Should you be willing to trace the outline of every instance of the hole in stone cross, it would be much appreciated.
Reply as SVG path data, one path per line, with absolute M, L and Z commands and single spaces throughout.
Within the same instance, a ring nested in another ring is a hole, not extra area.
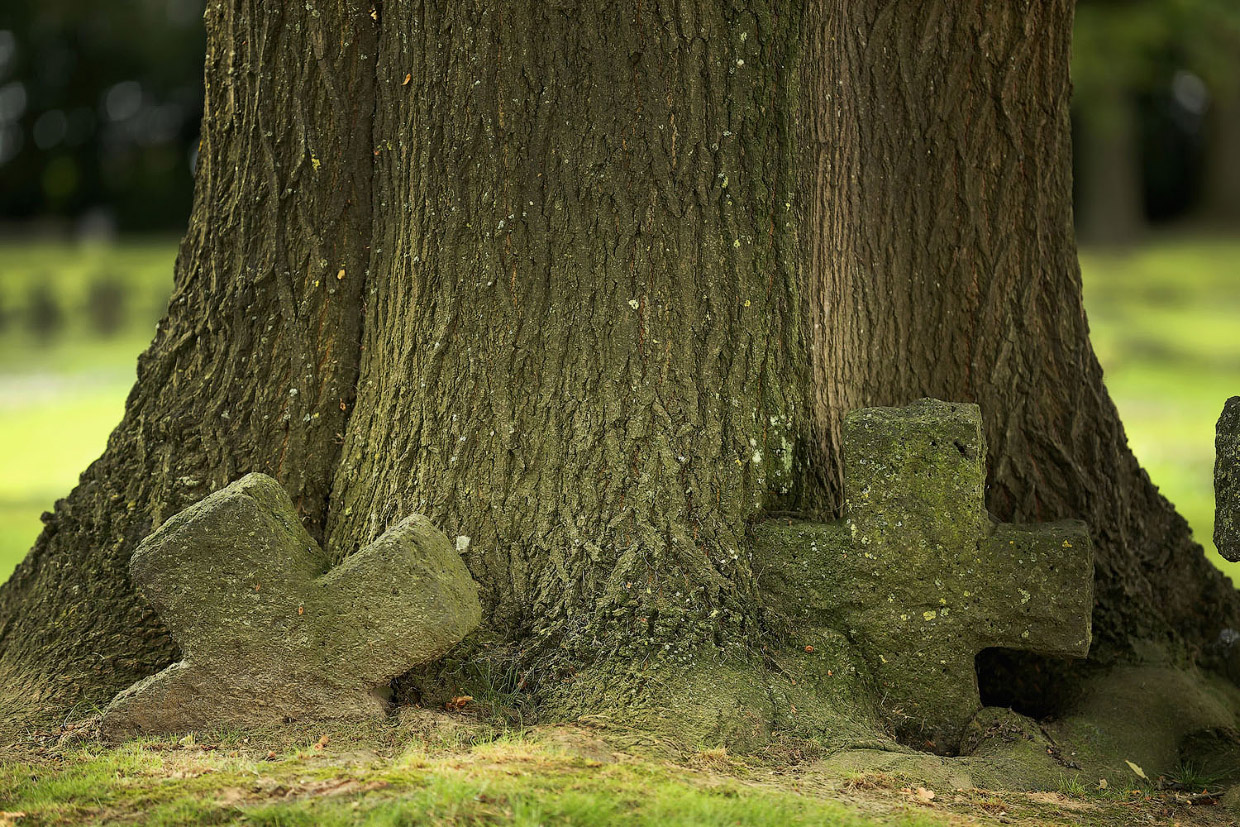
M 1036 719 L 1053 718 L 1066 708 L 1079 692 L 1079 662 L 1071 659 L 1048 657 L 1025 651 L 995 647 L 981 650 L 975 658 L 975 668 L 982 705 L 1008 708 Z

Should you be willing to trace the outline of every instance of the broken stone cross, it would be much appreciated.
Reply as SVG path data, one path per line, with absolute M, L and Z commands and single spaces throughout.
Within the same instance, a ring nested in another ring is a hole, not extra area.
M 1231 561 L 1240 561 L 1240 396 L 1228 399 L 1217 425 L 1215 479 L 1216 510 L 1214 534 L 1215 544 L 1222 556 Z
M 1084 657 L 1090 647 L 1093 592 L 1092 548 L 1086 525 L 1076 521 L 1031 525 L 993 524 L 984 504 L 986 450 L 978 406 L 923 400 L 905 408 L 873 408 L 850 412 L 844 423 L 845 520 L 829 524 L 772 520 L 757 528 L 755 558 L 766 603 L 789 620 L 791 629 L 835 628 L 845 633 L 868 663 L 882 710 L 902 737 L 945 753 L 956 749 L 963 729 L 981 707 L 975 669 L 976 654 L 989 647 L 1006 647 L 1050 655 Z
M 181 731 L 231 725 L 258 725 L 292 719 L 381 715 L 386 705 L 376 689 L 413 666 L 438 659 L 480 623 L 476 585 L 449 540 L 419 514 L 406 519 L 336 567 L 303 527 L 289 498 L 277 480 L 252 473 L 171 518 L 140 544 L 129 565 L 134 585 L 156 609 L 182 651 L 183 660 L 119 693 L 104 713 L 100 728 L 109 735 Z

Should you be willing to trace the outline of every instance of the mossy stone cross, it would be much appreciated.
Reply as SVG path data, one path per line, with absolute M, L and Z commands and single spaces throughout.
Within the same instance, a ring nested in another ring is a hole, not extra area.
M 1216 501 L 1216 513 L 1214 533 L 1215 544 L 1222 556 L 1231 561 L 1240 561 L 1240 396 L 1228 399 L 1217 424 L 1216 437 L 1215 491 Z
M 869 665 L 882 710 L 902 737 L 945 753 L 955 750 L 965 726 L 981 707 L 975 669 L 975 656 L 986 647 L 1004 647 L 1057 656 L 1085 657 L 1090 647 L 1093 594 L 1092 546 L 1085 524 L 1075 521 L 1030 525 L 993 524 L 984 504 L 986 450 L 978 406 L 924 400 L 905 408 L 870 408 L 849 413 L 844 426 L 846 519 L 829 524 L 773 520 L 757 528 L 755 558 L 767 603 L 789 620 L 791 629 L 828 625 L 845 632 Z
M 251 473 L 171 518 L 139 545 L 129 565 L 134 585 L 154 606 L 183 652 L 183 660 L 119 693 L 104 713 L 100 728 L 108 735 L 182 731 L 222 726 L 270 724 L 290 719 L 368 716 L 382 713 L 386 704 L 375 689 L 413 666 L 439 658 L 480 623 L 476 585 L 449 540 L 420 515 L 411 516 L 332 569 L 327 555 L 305 531 L 289 498 L 277 480 Z

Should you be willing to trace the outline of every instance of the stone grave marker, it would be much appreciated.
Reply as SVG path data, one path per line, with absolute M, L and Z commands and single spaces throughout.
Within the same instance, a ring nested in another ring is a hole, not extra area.
M 1217 424 L 1216 437 L 1215 491 L 1216 503 L 1214 542 L 1222 556 L 1231 561 L 1240 561 L 1240 395 L 1228 400 Z
M 984 506 L 986 448 L 978 406 L 923 400 L 905 408 L 871 408 L 849 413 L 844 428 L 846 519 L 832 524 L 770 520 L 755 529 L 755 562 L 767 604 L 786 617 L 792 629 L 829 626 L 844 632 L 868 662 L 882 709 L 902 737 L 940 752 L 954 752 L 966 725 L 981 708 L 975 669 L 975 656 L 986 647 L 1006 647 L 1056 656 L 1085 657 L 1090 647 L 1093 598 L 1093 554 L 1088 529 L 1079 521 L 1026 525 L 994 524 Z
M 478 625 L 481 615 L 475 584 L 450 541 L 421 515 L 411 516 L 332 569 L 327 555 L 303 528 L 290 499 L 277 481 L 263 474 L 250 474 L 171 518 L 140 544 L 129 565 L 134 585 L 156 609 L 183 652 L 183 660 L 119 693 L 103 714 L 101 730 L 109 736 L 275 723 L 292 719 L 374 716 L 384 713 L 386 703 L 376 690 L 413 666 L 438 659 Z

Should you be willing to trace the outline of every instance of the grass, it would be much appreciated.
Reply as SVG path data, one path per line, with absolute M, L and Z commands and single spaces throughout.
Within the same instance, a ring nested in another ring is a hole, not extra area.
M 581 824 L 586 825 L 904 825 L 911 827 L 945 824 L 936 816 L 889 806 L 879 813 L 730 774 L 706 771 L 649 756 L 619 756 L 587 738 L 546 742 L 518 730 L 481 745 L 439 745 L 418 736 L 375 753 L 373 745 L 330 739 L 267 751 L 233 735 L 214 742 L 141 740 L 111 750 L 94 745 L 66 752 L 54 764 L 17 760 L 0 763 L 0 800 L 7 811 L 25 813 L 22 823 L 49 825 L 124 822 L 139 818 L 148 825 L 187 825 L 243 822 L 253 825 L 474 825 L 499 823 L 521 825 Z
M 205 733 L 181 738 L 146 738 L 107 748 L 94 741 L 0 759 L 0 824 L 55 825 L 134 823 L 157 825 L 495 825 L 784 825 L 927 827 L 1004 824 L 1117 827 L 1134 823 L 1224 823 L 1195 820 L 1195 811 L 1169 793 L 1137 790 L 1098 791 L 1070 782 L 1056 794 L 924 786 L 900 775 L 841 773 L 817 762 L 787 762 L 766 753 L 739 757 L 720 749 L 693 752 L 621 730 L 597 731 L 578 726 L 545 726 L 512 730 L 466 715 L 406 709 L 387 723 L 352 727 L 338 722 L 294 733 Z
M 1165 780 L 1167 784 L 1176 788 L 1192 792 L 1196 791 L 1217 790 L 1227 785 L 1233 773 L 1214 771 L 1194 762 L 1181 760 Z
M 124 241 L 113 245 L 68 247 L 44 243 L 7 242 L 0 249 L 0 313 L 8 322 L 0 332 L 0 454 L 5 474 L 0 475 L 0 579 L 8 576 L 40 531 L 39 514 L 71 489 L 81 471 L 102 452 L 134 377 L 135 358 L 150 338 L 161 300 L 169 290 L 176 243 L 166 239 Z M 1108 387 L 1124 419 L 1132 447 L 1155 482 L 1178 507 L 1218 566 L 1240 582 L 1240 564 L 1225 563 L 1213 549 L 1213 427 L 1225 398 L 1240 393 L 1240 338 L 1234 334 L 1240 307 L 1240 240 L 1167 239 L 1125 254 L 1082 253 L 1082 264 L 1094 345 L 1105 368 Z M 106 340 L 90 335 L 86 306 L 91 282 L 105 274 L 126 284 L 130 298 L 129 323 L 115 336 Z M 40 281 L 51 283 L 64 317 L 63 327 L 50 344 L 43 343 L 20 323 L 33 288 Z

